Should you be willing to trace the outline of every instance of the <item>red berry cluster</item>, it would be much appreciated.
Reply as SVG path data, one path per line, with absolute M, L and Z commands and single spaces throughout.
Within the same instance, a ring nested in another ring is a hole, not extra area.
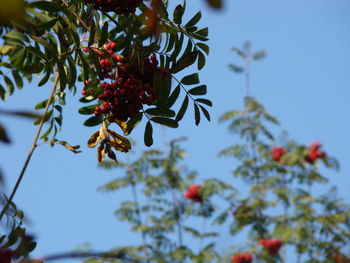
M 286 151 L 283 147 L 277 146 L 278 147 L 274 147 L 271 152 L 272 158 L 275 161 L 279 161 L 282 156 L 286 153 Z
M 197 184 L 193 184 L 189 186 L 186 193 L 184 194 L 185 198 L 192 200 L 194 202 L 202 202 L 203 200 L 203 198 L 200 192 L 201 186 L 202 185 Z
M 248 252 L 241 252 L 243 253 L 239 253 L 235 255 L 231 258 L 231 262 L 236 263 L 251 263 L 252 261 L 252 254 Z
M 0 248 L 0 263 L 11 263 L 13 257 L 14 258 L 15 256 L 15 252 L 13 250 L 5 248 Z
M 265 247 L 270 255 L 276 255 L 279 251 L 282 245 L 282 242 L 278 239 L 261 239 L 260 241 L 259 239 L 259 244 Z
M 106 12 L 115 12 L 119 15 L 122 14 L 126 14 L 135 13 L 136 9 L 141 3 L 144 0 L 85 0 L 85 3 L 89 4 L 93 4 L 93 8 Z
M 144 104 L 151 105 L 157 97 L 156 91 L 153 87 L 153 81 L 155 73 L 160 70 L 158 67 L 158 63 L 156 56 L 152 55 L 150 58 L 146 57 L 143 60 L 143 64 L 142 66 L 135 62 L 131 65 L 129 55 L 125 56 L 126 57 L 115 55 L 114 50 L 117 43 L 111 42 L 104 47 L 104 53 L 94 48 L 91 49 L 98 55 L 101 68 L 98 78 L 98 82 L 101 83 L 102 92 L 98 95 L 101 105 L 95 108 L 94 114 L 97 116 L 103 114 L 107 116 L 110 122 L 119 121 L 126 121 L 138 114 L 143 107 Z M 89 48 L 84 48 L 84 51 L 89 51 Z M 83 95 L 85 95 L 87 91 L 83 90 Z M 110 53 L 107 59 L 106 52 Z
M 332 256 L 332 257 L 336 263 L 349 263 L 350 261 L 350 259 L 345 256 L 341 254 L 336 254 Z
M 306 161 L 312 164 L 319 158 L 324 158 L 326 155 L 326 153 L 322 151 L 318 150 L 323 146 L 319 143 L 321 142 L 316 141 L 318 142 L 311 143 L 310 146 L 309 152 L 305 158 L 305 162 Z

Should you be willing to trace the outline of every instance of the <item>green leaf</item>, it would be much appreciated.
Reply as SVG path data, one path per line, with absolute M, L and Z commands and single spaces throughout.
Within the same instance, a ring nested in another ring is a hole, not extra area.
M 201 52 L 199 52 L 198 55 L 198 63 L 197 67 L 199 71 L 200 70 L 205 66 L 206 60 L 206 59 L 203 53 Z
M 155 117 L 151 118 L 151 121 L 155 122 L 162 125 L 172 128 L 178 128 L 178 122 L 172 119 L 161 117 Z
M 195 120 L 195 125 L 196 125 L 198 126 L 200 122 L 200 113 L 199 108 L 195 103 L 194 106 Z
M 175 116 L 175 112 L 173 110 L 167 109 L 151 108 L 150 108 L 145 111 L 145 112 L 150 115 L 157 116 L 169 117 L 173 117 Z
M 57 54 L 57 51 L 56 46 L 55 46 L 51 43 L 46 40 L 45 40 L 42 38 L 35 36 L 31 36 L 32 39 L 36 42 L 42 45 L 49 50 L 53 52 L 55 53 L 53 54 Z
M 35 2 L 30 4 L 30 6 L 46 11 L 51 12 L 57 12 L 61 11 L 60 5 L 56 3 L 47 1 L 37 1 Z
M 171 94 L 169 98 L 167 99 L 163 105 L 164 107 L 168 109 L 172 107 L 176 101 L 180 93 L 181 87 L 180 89 L 180 85 L 178 85 Z
M 46 61 L 48 60 L 46 56 L 42 51 L 41 53 L 41 50 L 32 46 L 28 46 L 27 48 L 26 46 L 26 50 L 31 53 L 37 56 L 38 57 L 42 58 L 45 62 Z
M 47 99 L 37 104 L 37 105 L 33 108 L 37 110 L 40 109 L 44 109 L 45 108 L 48 101 Z
M 80 108 L 78 111 L 80 114 L 85 115 L 89 115 L 94 113 L 96 107 L 100 105 L 99 104 L 95 104 L 93 105 L 92 105 Z
M 70 86 L 74 86 L 76 81 L 77 75 L 76 64 L 73 59 L 69 54 L 67 57 L 68 58 L 69 68 L 69 84 Z
M 103 119 L 102 115 L 98 115 L 100 116 L 93 116 L 88 119 L 84 122 L 84 125 L 89 127 L 96 126 L 102 123 Z
M 188 91 L 189 94 L 194 95 L 205 95 L 207 92 L 207 86 L 205 85 L 200 85 L 200 86 L 193 88 Z
M 198 47 L 204 51 L 208 56 L 209 54 L 210 49 L 208 45 L 204 43 L 198 43 L 196 44 L 197 46 Z
M 259 50 L 261 51 L 256 51 L 258 52 L 254 53 L 252 58 L 254 59 L 252 60 L 259 61 L 263 60 L 266 56 L 267 54 L 265 50 Z
M 41 30 L 50 31 L 50 29 L 52 29 L 55 25 L 56 24 L 58 19 L 56 18 L 53 19 L 47 22 L 45 22 L 41 24 L 36 26 L 37 31 L 38 30 Z
M 153 143 L 153 129 L 152 125 L 150 121 L 148 121 L 145 128 L 144 138 L 144 142 L 146 146 L 150 147 Z
M 30 42 L 29 41 L 28 37 L 23 34 L 19 32 L 14 31 L 10 31 L 12 32 L 7 33 L 5 37 L 5 38 L 9 38 L 18 40 L 26 42 Z
M 207 112 L 207 108 L 206 110 L 203 106 L 199 105 L 199 106 L 207 120 L 210 122 L 210 115 L 208 111 Z
M 12 95 L 15 89 L 15 87 L 13 83 L 9 77 L 5 76 L 4 75 L 5 84 L 6 82 L 7 90 L 9 95 Z
M 196 102 L 202 103 L 206 105 L 211 107 L 212 106 L 212 102 L 210 100 L 201 98 L 195 99 Z
M 172 67 L 172 72 L 175 73 L 179 72 L 180 71 L 193 64 L 196 60 L 197 59 L 198 51 L 193 51 L 188 54 L 182 56 Z
M 127 123 L 127 132 L 123 134 L 128 135 L 132 132 L 132 131 L 141 121 L 143 117 L 143 113 L 138 113 L 135 117 L 131 118 Z
M 6 96 L 6 91 L 0 83 L 0 98 L 3 100 L 5 100 Z
M 99 47 L 101 47 L 106 43 L 108 36 L 108 22 L 105 22 L 102 28 L 101 35 L 99 41 Z
M 223 7 L 222 2 L 222 0 L 207 0 L 207 2 L 212 8 L 217 9 L 221 9 Z
M 187 109 L 189 100 L 188 97 L 189 96 L 186 96 L 178 113 L 177 114 L 175 119 L 177 122 L 181 120 L 183 117 Z
M 191 20 L 187 22 L 189 23 L 186 23 L 185 27 L 191 27 L 197 24 L 201 18 L 202 14 L 201 15 L 201 11 L 199 11 L 190 19 Z
M 49 64 L 45 64 L 45 71 L 46 71 L 45 75 L 40 81 L 38 84 L 39 88 L 40 87 L 46 84 L 50 77 L 51 73 L 51 69 Z
M 65 87 L 67 82 L 67 78 L 63 63 L 62 63 L 60 59 L 56 59 L 57 66 L 59 74 L 60 88 L 61 91 L 63 91 Z
M 229 68 L 233 71 L 237 73 L 242 73 L 244 72 L 244 68 L 233 64 L 229 64 Z
M 17 88 L 20 90 L 23 88 L 23 80 L 18 71 L 14 70 L 13 72 L 12 70 L 12 75 L 14 80 L 15 80 Z
M 96 27 L 94 22 L 92 20 L 90 28 L 90 33 L 88 42 L 88 46 L 92 46 L 94 43 L 95 39 Z
M 181 4 L 177 5 L 174 11 L 173 16 L 174 23 L 179 24 L 181 24 L 182 20 L 182 17 L 184 13 L 184 9 Z
M 191 85 L 198 84 L 200 82 L 199 79 L 198 73 L 195 73 L 184 77 L 180 82 L 185 85 Z
M 176 41 L 175 42 L 175 47 L 173 53 L 171 54 L 171 58 L 174 59 L 176 59 L 182 48 L 184 38 L 184 34 L 182 33 L 181 32 L 180 39 Z

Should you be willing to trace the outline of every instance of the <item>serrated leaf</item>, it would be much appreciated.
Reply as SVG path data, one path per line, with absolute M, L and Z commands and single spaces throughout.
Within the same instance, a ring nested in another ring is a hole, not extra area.
M 188 96 L 186 96 L 178 113 L 177 114 L 175 119 L 177 122 L 181 120 L 183 117 L 187 109 L 189 100 Z
M 200 85 L 200 86 L 193 88 L 189 90 L 188 91 L 189 94 L 194 95 L 205 95 L 207 92 L 207 86 L 205 85 Z
M 172 128 L 178 128 L 178 122 L 174 120 L 169 118 L 159 117 L 154 117 L 150 119 L 152 120 L 151 121 L 155 122 L 162 125 Z
M 103 119 L 102 115 L 98 115 L 100 116 L 95 116 L 91 117 L 84 122 L 84 125 L 90 127 L 98 125 L 102 123 Z
M 195 73 L 184 77 L 180 82 L 185 85 L 191 85 L 198 84 L 200 82 L 199 79 L 198 73 Z
M 153 129 L 152 124 L 148 121 L 145 128 L 144 138 L 144 142 L 146 146 L 150 147 L 153 143 Z

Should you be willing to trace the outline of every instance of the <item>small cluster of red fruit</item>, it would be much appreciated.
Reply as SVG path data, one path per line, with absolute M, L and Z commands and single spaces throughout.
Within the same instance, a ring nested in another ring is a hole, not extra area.
M 308 154 L 305 157 L 305 161 L 312 164 L 319 158 L 324 158 L 326 155 L 326 153 L 322 151 L 320 151 L 320 149 L 322 146 L 319 141 L 316 142 L 312 143 L 311 142 Z M 272 159 L 275 161 L 279 161 L 283 155 L 285 155 L 287 151 L 282 147 L 278 146 L 276 147 L 274 147 L 271 151 Z
M 194 202 L 202 202 L 203 200 L 203 198 L 200 192 L 200 190 L 202 186 L 199 184 L 193 184 L 189 186 L 186 193 L 184 194 L 185 198 L 192 200 Z
M 83 48 L 86 53 L 90 49 L 98 55 L 101 68 L 98 78 L 98 82 L 101 83 L 102 92 L 98 95 L 101 105 L 96 107 L 94 113 L 97 116 L 103 114 L 108 115 L 110 122 L 119 121 L 126 121 L 138 114 L 143 107 L 144 104 L 151 105 L 157 97 L 156 91 L 153 87 L 153 81 L 155 73 L 160 70 L 158 67 L 158 61 L 153 54 L 150 58 L 144 57 L 142 66 L 135 62 L 129 66 L 130 56 L 126 55 L 125 57 L 117 55 L 113 52 L 116 46 L 116 42 L 111 42 L 104 46 L 104 50 L 102 52 L 95 48 Z M 82 92 L 83 96 L 87 94 L 85 88 Z M 108 59 L 105 53 L 103 52 L 108 52 Z
M 135 13 L 137 7 L 144 1 L 142 0 L 85 0 L 85 3 L 90 4 L 92 4 L 94 9 L 97 9 L 106 12 L 115 12 L 119 15 L 122 14 L 126 14 Z
M 261 239 L 259 242 L 259 244 L 266 248 L 269 255 L 276 255 L 279 251 L 282 245 L 282 242 L 278 239 Z M 231 262 L 236 263 L 251 263 L 253 258 L 252 254 L 248 252 L 242 252 L 235 255 L 231 258 Z
M 281 247 L 282 246 L 282 242 L 278 239 L 261 239 L 260 241 L 259 239 L 259 244 L 266 248 L 269 254 L 272 255 L 276 255 Z
M 251 263 L 252 261 L 252 254 L 248 252 L 243 252 L 239 253 L 235 255 L 231 258 L 231 262 L 236 263 Z

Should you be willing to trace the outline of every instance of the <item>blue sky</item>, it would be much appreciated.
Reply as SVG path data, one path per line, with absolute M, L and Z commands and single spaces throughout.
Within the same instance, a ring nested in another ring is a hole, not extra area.
M 350 141 L 349 103 L 350 95 L 350 31 L 350 2 L 346 0 L 299 0 L 289 1 L 267 0 L 253 0 L 237 1 L 227 0 L 225 11 L 218 12 L 211 10 L 201 1 L 188 1 L 188 14 L 193 14 L 201 8 L 203 14 L 202 25 L 209 26 L 211 53 L 207 61 L 207 65 L 200 74 L 202 82 L 208 85 L 208 98 L 212 99 L 214 106 L 211 111 L 212 119 L 210 123 L 203 121 L 199 127 L 195 127 L 192 112 L 188 113 L 177 130 L 166 129 L 166 137 L 170 139 L 180 136 L 189 137 L 184 146 L 188 152 L 186 162 L 190 168 L 199 172 L 201 178 L 213 176 L 228 177 L 230 172 L 234 168 L 231 159 L 217 159 L 217 153 L 228 144 L 237 142 L 237 138 L 229 135 L 224 124 L 218 124 L 217 119 L 225 111 L 243 107 L 244 85 L 243 76 L 234 74 L 226 67 L 230 63 L 240 64 L 240 60 L 230 49 L 235 46 L 240 48 L 246 40 L 251 40 L 254 49 L 266 49 L 269 56 L 263 61 L 252 66 L 252 95 L 265 105 L 269 111 L 281 121 L 282 130 L 287 130 L 293 139 L 306 144 L 319 139 L 324 145 L 324 150 L 339 159 L 342 171 L 329 173 L 332 182 L 338 186 L 341 195 L 349 202 Z M 85 117 L 76 112 L 81 106 L 77 97 L 70 96 L 64 111 L 63 131 L 57 137 L 82 146 L 83 153 L 74 155 L 59 146 L 52 148 L 44 144 L 36 150 L 15 200 L 18 206 L 23 208 L 30 222 L 31 232 L 37 236 L 39 244 L 35 254 L 40 255 L 72 250 L 81 243 L 88 242 L 96 249 L 105 250 L 116 246 L 133 244 L 138 238 L 128 232 L 128 225 L 120 224 L 112 214 L 123 197 L 117 194 L 106 194 L 97 191 L 98 186 L 119 175 L 120 171 L 105 171 L 97 168 L 95 151 L 85 147 L 88 138 L 97 129 L 82 127 Z M 1 117 L 1 122 L 5 124 L 13 141 L 11 145 L 0 145 L 1 167 L 6 177 L 8 191 L 13 185 L 27 154 L 36 129 L 29 120 Z M 50 87 L 37 87 L 30 85 L 17 92 L 5 102 L 0 102 L 0 108 L 19 109 L 32 109 L 36 103 L 45 99 L 49 95 Z M 138 127 L 132 137 L 138 142 L 137 151 L 143 150 L 143 127 Z M 155 147 L 162 145 L 161 128 L 157 127 L 155 135 Z M 122 160 L 126 155 L 118 154 Z

